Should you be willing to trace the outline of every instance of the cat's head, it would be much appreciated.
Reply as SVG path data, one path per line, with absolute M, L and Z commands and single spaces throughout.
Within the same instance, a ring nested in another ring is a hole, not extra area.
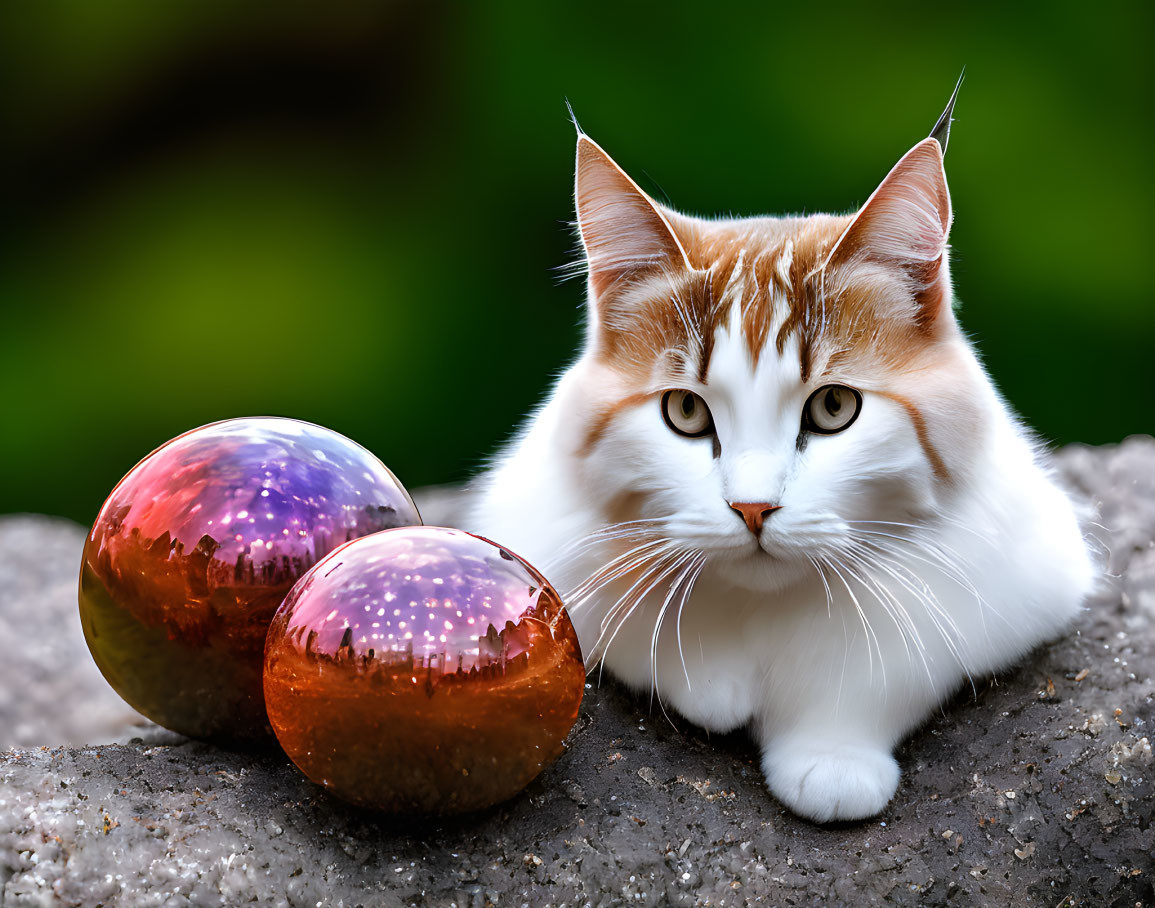
M 708 220 L 681 215 L 655 202 L 588 136 L 580 134 L 577 147 L 576 206 L 588 271 L 589 309 L 585 352 L 569 379 L 570 421 L 581 478 L 607 500 L 607 521 L 648 520 L 671 544 L 706 554 L 741 586 L 767 590 L 794 580 L 815 555 L 844 553 L 867 533 L 898 535 L 933 516 L 967 478 L 985 424 L 982 409 L 993 394 L 953 315 L 947 244 L 952 213 L 939 138 L 927 138 L 902 157 L 858 212 L 852 215 Z

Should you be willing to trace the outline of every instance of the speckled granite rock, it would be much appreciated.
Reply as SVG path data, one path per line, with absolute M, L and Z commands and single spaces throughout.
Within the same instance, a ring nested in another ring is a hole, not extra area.
M 89 655 L 78 620 L 77 585 L 85 530 L 66 520 L 35 516 L 0 517 L 0 641 L 4 641 L 4 656 L 0 663 L 0 748 L 56 744 L 81 744 L 111 741 L 129 731 L 134 723 L 147 721 L 124 703 L 107 684 Z
M 519 798 L 476 816 L 421 824 L 390 822 L 330 800 L 278 756 L 234 754 L 154 730 L 135 729 L 88 661 L 75 622 L 74 583 L 83 530 L 55 521 L 21 517 L 0 519 L 0 634 L 26 644 L 0 664 L 0 745 L 14 748 L 0 755 L 0 905 L 443 905 L 832 905 L 836 904 L 1126 906 L 1155 902 L 1155 770 L 1151 750 L 1155 703 L 1155 440 L 1137 437 L 1115 447 L 1063 449 L 1056 463 L 1073 488 L 1098 505 L 1113 578 L 1069 634 L 975 694 L 965 691 L 899 751 L 905 779 L 885 815 L 871 822 L 819 828 L 786 814 L 762 787 L 755 747 L 741 734 L 712 738 L 690 726 L 678 730 L 612 685 L 590 689 L 567 753 Z M 427 522 L 451 522 L 453 498 L 421 501 Z M 120 744 L 31 747 L 121 738 Z

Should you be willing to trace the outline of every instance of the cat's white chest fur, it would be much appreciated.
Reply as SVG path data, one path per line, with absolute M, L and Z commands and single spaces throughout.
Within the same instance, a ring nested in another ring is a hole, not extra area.
M 714 731 L 748 726 L 762 746 L 764 775 L 772 792 L 795 812 L 818 821 L 864 818 L 882 811 L 899 783 L 894 746 L 960 685 L 1005 666 L 1065 627 L 1097 578 L 1072 505 L 1041 465 L 1038 452 L 995 391 L 954 319 L 946 253 L 950 206 L 937 139 L 915 145 L 856 216 L 699 222 L 656 206 L 595 144 L 580 136 L 577 208 L 590 271 L 590 323 L 585 350 L 499 461 L 480 481 L 467 528 L 500 541 L 543 571 L 566 600 L 585 655 L 634 689 L 655 694 L 655 706 Z

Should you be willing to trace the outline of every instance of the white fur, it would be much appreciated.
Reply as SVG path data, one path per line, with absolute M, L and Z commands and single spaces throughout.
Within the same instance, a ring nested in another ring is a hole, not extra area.
M 936 478 L 904 408 L 864 386 L 862 415 L 842 434 L 811 437 L 801 452 L 796 445 L 803 404 L 816 384 L 801 382 L 798 350 L 790 343 L 780 357 L 770 343 L 755 369 L 736 322 L 718 328 L 706 384 L 685 383 L 710 404 L 721 448 L 716 459 L 709 439 L 689 439 L 670 432 L 660 413 L 659 397 L 620 412 L 591 451 L 583 448 L 590 413 L 613 382 L 591 346 L 562 377 L 548 400 L 480 484 L 468 528 L 498 540 L 540 568 L 568 601 L 584 652 L 634 689 L 657 692 L 662 707 L 720 733 L 748 725 L 762 746 L 765 777 L 772 792 L 794 812 L 817 821 L 866 818 L 884 809 L 900 779 L 892 749 L 960 684 L 1006 666 L 1064 628 L 1097 578 L 1072 506 L 1041 465 L 1033 445 L 998 396 L 960 331 L 952 335 L 958 382 L 969 389 L 983 443 L 948 483 Z M 670 569 L 631 612 L 613 607 L 628 590 L 647 590 L 644 573 L 652 559 L 603 583 L 587 583 L 616 558 L 648 539 L 660 540 L 639 552 L 668 552 Z M 609 510 L 632 491 L 644 494 L 642 535 L 608 534 Z M 729 506 L 730 500 L 779 503 L 757 540 Z M 942 419 L 928 399 L 929 420 Z

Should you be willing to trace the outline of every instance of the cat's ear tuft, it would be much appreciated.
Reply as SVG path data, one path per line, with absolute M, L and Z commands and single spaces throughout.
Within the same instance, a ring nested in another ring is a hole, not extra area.
M 568 98 L 565 98 L 565 103 L 571 123 L 574 128 L 576 133 L 579 137 L 585 135 L 584 131 L 581 126 L 577 118 L 571 103 Z
M 587 135 L 580 133 L 577 140 L 575 194 L 578 225 L 588 264 L 590 286 L 595 299 L 618 282 L 634 273 L 658 266 L 691 268 L 687 255 L 666 216 L 652 199 Z
M 951 125 L 954 121 L 953 112 L 962 83 L 965 76 L 965 66 L 960 76 L 943 112 L 940 116 L 930 134 L 930 138 L 936 139 L 941 147 L 944 157 L 948 147 Z
M 951 203 L 943 163 L 943 149 L 938 139 L 932 137 L 922 141 L 903 156 L 863 206 L 838 240 L 827 261 L 827 266 L 868 262 L 898 269 L 908 280 L 918 304 L 920 320 L 929 323 L 940 315 L 950 296 L 944 264 L 952 215 Z

